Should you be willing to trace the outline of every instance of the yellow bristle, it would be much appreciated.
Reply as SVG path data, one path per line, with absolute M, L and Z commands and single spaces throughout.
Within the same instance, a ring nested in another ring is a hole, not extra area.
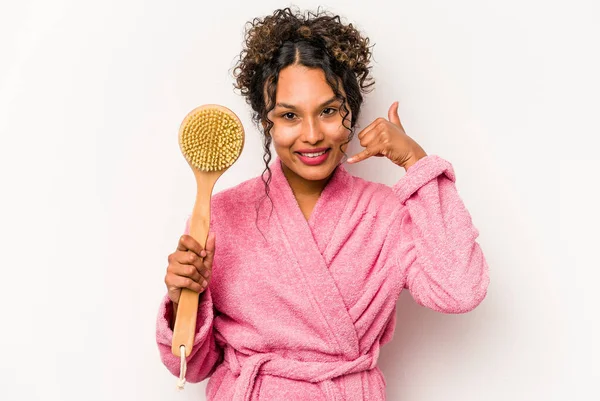
M 188 162 L 197 169 L 204 171 L 215 171 L 222 170 L 232 165 L 240 154 L 243 144 L 243 128 L 239 120 L 225 111 L 215 107 L 206 107 L 196 111 L 192 111 L 185 119 L 180 130 L 180 144 L 181 150 Z

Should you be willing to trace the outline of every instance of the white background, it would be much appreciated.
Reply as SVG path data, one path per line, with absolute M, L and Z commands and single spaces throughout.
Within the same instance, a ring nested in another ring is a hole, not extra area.
M 217 192 L 262 172 L 260 138 L 244 100 L 233 91 L 231 71 L 242 44 L 244 22 L 289 4 L 281 1 L 65 1 L 3 1 L 0 13 L 0 199 L 1 261 L 0 400 L 12 400 L 204 400 L 205 383 L 187 385 L 184 393 L 175 391 L 175 379 L 160 362 L 154 336 L 156 312 L 163 293 L 167 255 L 173 251 L 195 197 L 195 181 L 177 146 L 177 130 L 186 112 L 203 103 L 221 103 L 233 109 L 246 125 L 246 146 L 240 160 L 218 181 Z M 359 124 L 364 127 L 399 99 L 399 115 L 407 132 L 430 154 L 438 154 L 454 164 L 458 188 L 480 232 L 479 240 L 492 272 L 487 299 L 472 313 L 446 316 L 417 306 L 406 292 L 398 303 L 398 327 L 393 341 L 382 349 L 380 364 L 386 378 L 388 399 L 417 401 L 474 400 L 600 400 L 599 257 L 600 192 L 599 118 L 599 5 L 593 1 L 475 0 L 402 2 L 330 1 L 322 4 L 362 29 L 375 45 L 373 71 L 377 87 L 367 98 Z M 405 172 L 384 159 L 370 159 L 349 168 L 352 174 L 393 185 Z M 297 2 L 303 9 L 316 7 L 317 2 Z M 357 153 L 360 147 L 355 139 L 349 153 Z

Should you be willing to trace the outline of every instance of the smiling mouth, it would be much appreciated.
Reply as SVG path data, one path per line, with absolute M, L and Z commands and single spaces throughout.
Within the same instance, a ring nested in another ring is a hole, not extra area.
M 331 148 L 328 148 L 328 149 L 318 152 L 295 152 L 298 154 L 302 156 L 311 158 L 318 157 L 323 155 L 327 152 L 331 150 Z

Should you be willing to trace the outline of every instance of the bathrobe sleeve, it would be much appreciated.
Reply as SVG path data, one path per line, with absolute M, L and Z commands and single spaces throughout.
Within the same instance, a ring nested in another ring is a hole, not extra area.
M 476 241 L 479 234 L 455 186 L 455 175 L 452 165 L 444 159 L 436 155 L 429 155 L 420 159 L 407 170 L 405 175 L 391 188 L 399 198 L 401 206 L 393 225 L 400 230 L 391 230 L 399 235 L 394 255 L 396 264 L 402 269 L 405 286 L 418 304 L 443 313 L 465 313 L 475 308 L 486 297 L 489 280 L 488 266 L 480 246 Z
M 211 375 L 222 360 L 223 352 L 222 348 L 217 344 L 213 330 L 214 310 L 210 286 L 210 281 L 207 289 L 199 295 L 199 300 L 194 343 L 191 354 L 187 358 L 186 382 L 197 383 L 202 381 Z M 172 314 L 172 302 L 166 293 L 160 305 L 156 323 L 156 340 L 162 362 L 173 375 L 179 377 L 180 371 L 180 359 L 171 352 L 173 332 L 169 325 Z M 189 234 L 189 218 L 188 220 L 185 233 Z

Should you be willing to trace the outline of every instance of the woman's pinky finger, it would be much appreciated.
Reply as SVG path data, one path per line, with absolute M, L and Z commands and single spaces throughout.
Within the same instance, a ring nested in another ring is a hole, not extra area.
M 190 278 L 186 277 L 178 276 L 177 285 L 178 287 L 182 288 L 186 288 L 199 293 L 203 291 L 204 287 Z
M 376 153 L 371 150 L 367 148 L 368 149 L 365 149 L 361 152 L 353 156 L 346 161 L 349 163 L 356 163 L 364 160 L 374 155 Z

